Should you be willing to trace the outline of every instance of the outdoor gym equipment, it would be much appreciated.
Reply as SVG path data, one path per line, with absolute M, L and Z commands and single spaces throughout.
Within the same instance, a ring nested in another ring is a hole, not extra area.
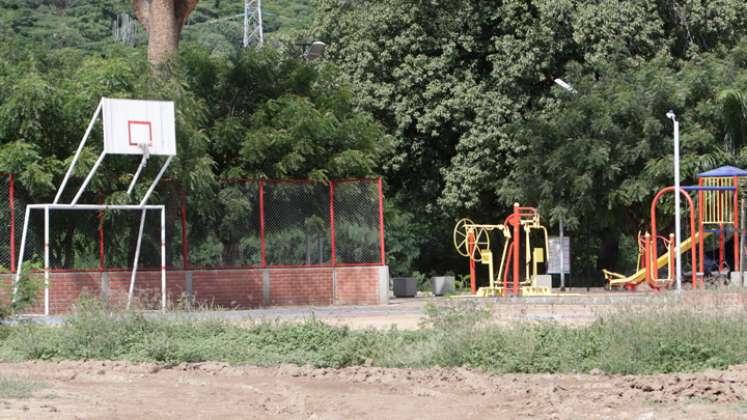
M 459 254 L 470 259 L 471 291 L 481 296 L 533 295 L 550 295 L 551 287 L 537 286 L 538 265 L 545 262 L 549 256 L 547 229 L 540 223 L 540 215 L 536 208 L 522 207 L 515 203 L 512 212 L 502 224 L 478 224 L 467 218 L 458 221 L 453 232 L 454 246 Z M 500 263 L 497 276 L 495 277 L 490 235 L 494 231 L 499 231 L 504 239 Z M 489 276 L 489 286 L 476 289 L 476 269 L 475 265 L 477 261 L 488 266 Z M 533 230 L 540 230 L 544 236 L 544 247 L 532 248 L 531 235 Z M 521 232 L 523 228 L 525 238 L 524 243 L 525 251 L 524 256 L 525 276 L 521 279 Z M 502 286 L 496 288 L 496 279 L 502 279 Z M 509 276 L 511 280 L 511 286 L 509 289 Z
M 656 194 L 651 204 L 651 231 L 638 235 L 638 261 L 636 272 L 630 277 L 604 269 L 603 273 L 611 287 L 624 287 L 632 290 L 644 282 L 654 289 L 670 287 L 676 277 L 674 259 L 675 251 L 683 255 L 690 250 L 691 282 L 693 288 L 697 288 L 699 277 L 701 288 L 704 284 L 704 279 L 708 274 L 704 272 L 705 239 L 714 233 L 719 235 L 719 272 L 729 269 L 725 259 L 725 239 L 729 230 L 727 225 L 732 225 L 734 252 L 734 271 L 739 270 L 739 252 L 740 242 L 738 201 L 739 197 L 739 178 L 747 176 L 747 171 L 729 166 L 724 166 L 698 175 L 698 185 L 681 187 L 679 192 L 689 204 L 690 226 L 690 236 L 682 242 L 680 248 L 675 250 L 672 233 L 668 238 L 658 235 L 656 224 L 656 207 L 663 194 L 674 191 L 674 186 L 665 187 Z M 667 277 L 659 278 L 658 271 L 665 266 L 669 267 Z M 666 251 L 661 257 L 657 255 L 659 243 L 663 243 Z M 696 192 L 697 208 L 697 218 L 696 209 L 691 192 Z

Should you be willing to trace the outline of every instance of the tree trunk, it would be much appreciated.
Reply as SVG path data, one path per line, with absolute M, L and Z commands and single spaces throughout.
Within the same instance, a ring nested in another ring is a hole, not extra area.
M 187 18 L 195 8 L 199 0 L 130 0 L 136 16 L 149 34 L 148 47 L 148 60 L 153 65 L 161 65 L 177 54 L 179 41 L 182 28 Z

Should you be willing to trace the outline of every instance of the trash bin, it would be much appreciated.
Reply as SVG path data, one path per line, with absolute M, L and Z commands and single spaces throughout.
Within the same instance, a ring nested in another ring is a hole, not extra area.
M 431 283 L 433 294 L 436 296 L 442 296 L 448 293 L 453 293 L 455 290 L 454 283 L 455 285 L 455 278 L 452 276 L 436 276 L 431 278 Z
M 392 278 L 393 286 L 393 293 L 395 297 L 415 297 L 417 293 L 417 279 L 413 277 L 396 277 Z

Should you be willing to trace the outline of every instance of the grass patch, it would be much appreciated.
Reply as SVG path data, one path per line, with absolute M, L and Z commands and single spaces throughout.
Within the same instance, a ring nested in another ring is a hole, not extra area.
M 31 397 L 34 391 L 45 387 L 45 384 L 29 381 L 6 378 L 0 377 L 0 399 L 23 399 Z
M 747 312 L 727 315 L 714 311 L 705 313 L 679 308 L 639 311 L 603 318 L 588 326 L 572 327 L 553 323 L 521 324 L 508 328 L 489 324 L 490 310 L 471 301 L 427 307 L 427 319 L 417 331 L 383 330 L 354 331 L 344 327 L 334 327 L 313 319 L 302 323 L 261 322 L 238 325 L 220 320 L 178 320 L 147 319 L 139 312 L 115 313 L 94 300 L 82 301 L 77 312 L 61 326 L 52 327 L 30 324 L 0 327 L 0 360 L 59 359 L 96 359 L 167 363 L 214 361 L 265 366 L 288 363 L 321 367 L 338 367 L 367 364 L 385 367 L 472 367 L 494 372 L 535 373 L 584 372 L 596 369 L 615 374 L 636 374 L 696 371 L 709 368 L 723 369 L 730 365 L 747 363 Z

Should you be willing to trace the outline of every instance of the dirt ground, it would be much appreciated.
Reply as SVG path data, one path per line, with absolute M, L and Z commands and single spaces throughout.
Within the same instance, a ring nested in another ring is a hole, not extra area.
M 217 363 L 185 364 L 167 368 L 149 364 L 86 361 L 82 362 L 50 362 L 0 363 L 0 377 L 13 380 L 32 381 L 41 385 L 30 398 L 0 400 L 0 418 L 39 419 L 198 419 L 217 418 L 266 419 L 456 419 L 523 418 L 573 419 L 582 418 L 679 419 L 685 416 L 698 419 L 719 418 L 747 418 L 747 366 L 738 366 L 725 371 L 647 376 L 565 375 L 490 375 L 466 369 L 386 369 L 371 367 L 358 367 L 336 370 L 289 366 L 267 368 L 231 366 Z

